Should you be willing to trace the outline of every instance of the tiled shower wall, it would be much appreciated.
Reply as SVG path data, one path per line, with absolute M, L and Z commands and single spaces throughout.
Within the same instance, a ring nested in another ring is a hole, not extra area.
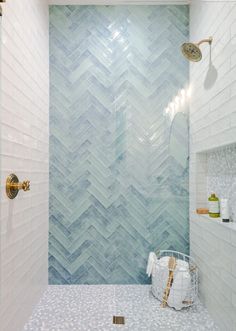
M 197 41 L 209 36 L 213 36 L 213 40 L 210 58 L 210 49 L 208 45 L 202 46 L 203 58 L 201 62 L 191 64 L 190 75 L 190 82 L 192 86 L 192 93 L 190 109 L 190 239 L 191 253 L 194 257 L 199 267 L 200 275 L 200 297 L 222 330 L 232 331 L 236 330 L 236 249 L 236 223 L 226 224 L 203 217 L 196 214 L 197 201 L 207 204 L 207 192 L 196 189 L 202 186 L 200 172 L 204 172 L 209 181 L 204 183 L 206 190 L 214 189 L 220 195 L 225 195 L 231 200 L 231 207 L 235 208 L 235 162 L 236 154 L 234 145 L 236 141 L 236 15 L 236 1 L 216 1 L 192 0 L 190 15 L 190 40 Z M 202 155 L 208 157 L 202 159 Z
M 0 135 L 1 189 L 0 253 L 1 257 L 0 264 L 0 331 L 16 331 L 21 330 L 31 312 L 34 305 L 39 299 L 42 292 L 47 286 L 48 256 L 48 179 L 49 167 L 48 156 L 49 134 L 48 130 L 49 118 L 49 71 L 48 48 L 48 9 L 47 2 L 43 0 L 10 0 L 2 4 L 3 10 L 1 38 L 1 80 Z M 25 193 L 20 192 L 16 199 L 11 201 L 5 195 L 5 184 L 7 176 L 14 172 L 22 180 L 29 179 L 31 183 L 31 191 Z
M 148 282 L 145 272 L 148 252 L 156 248 L 173 249 L 188 253 L 188 163 L 179 164 L 177 160 L 169 151 L 169 145 L 171 122 L 164 110 L 168 104 L 188 82 L 188 63 L 180 54 L 180 44 L 188 39 L 188 6 L 50 6 L 50 72 L 51 76 L 50 141 L 50 227 L 49 250 L 49 278 L 51 284 L 142 283 Z M 180 131 L 177 136 L 180 145 L 188 143 L 188 134 L 184 138 Z

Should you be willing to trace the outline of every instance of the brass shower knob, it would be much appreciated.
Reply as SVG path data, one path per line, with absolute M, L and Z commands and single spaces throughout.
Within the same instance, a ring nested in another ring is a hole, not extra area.
M 19 191 L 19 190 L 28 191 L 30 190 L 30 181 L 28 180 L 21 182 L 20 183 L 18 177 L 14 174 L 12 174 L 8 176 L 6 182 L 6 192 L 7 196 L 11 199 L 14 199 L 17 195 Z
M 28 179 L 27 181 L 23 181 L 21 185 L 22 189 L 25 191 L 29 191 L 30 189 L 30 182 Z

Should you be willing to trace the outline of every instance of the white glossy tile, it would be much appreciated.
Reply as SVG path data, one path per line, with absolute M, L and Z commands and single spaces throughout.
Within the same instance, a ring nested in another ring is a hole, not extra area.
M 48 73 L 48 7 L 46 1 L 36 0 L 31 1 L 23 0 L 13 0 L 4 4 L 4 16 L 2 22 L 1 75 L 1 103 L 2 107 L 1 116 L 1 195 L 1 226 L 0 230 L 1 238 L 1 269 L 0 281 L 1 303 L 1 331 L 16 331 L 23 325 L 33 306 L 38 300 L 47 283 L 47 263 L 48 209 L 47 205 L 48 193 L 48 169 L 44 164 L 49 155 L 45 153 L 43 160 L 42 153 L 43 149 L 34 149 L 35 140 L 38 146 L 43 141 L 46 150 L 48 146 L 48 88 L 49 84 Z M 33 174 L 38 173 L 38 184 L 45 183 L 44 200 L 40 192 L 34 193 L 34 183 L 32 183 L 32 190 L 24 194 L 21 191 L 16 200 L 10 202 L 5 193 L 5 179 L 12 172 L 16 173 L 20 180 L 28 179 L 34 182 Z M 35 132 L 45 132 L 32 138 L 32 125 L 36 127 Z M 34 208 L 32 208 L 32 198 L 35 194 L 39 196 L 34 198 Z M 37 219 L 38 226 L 32 226 Z M 37 216 L 41 215 L 40 222 Z

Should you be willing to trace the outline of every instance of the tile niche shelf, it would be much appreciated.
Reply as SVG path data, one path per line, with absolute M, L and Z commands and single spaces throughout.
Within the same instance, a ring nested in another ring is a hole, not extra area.
M 233 221 L 229 222 L 222 222 L 222 220 L 219 216 L 219 218 L 212 218 L 205 214 L 199 214 L 195 213 L 194 221 L 198 220 L 202 222 L 209 223 L 210 223 L 213 225 L 215 225 L 216 224 L 219 229 L 222 227 L 223 227 L 229 231 L 234 231 L 235 233 L 235 239 L 234 246 L 236 246 L 236 222 Z
M 235 224 L 231 223 L 223 223 L 220 218 L 216 219 L 211 218 L 207 215 L 201 215 L 195 214 L 202 219 L 207 219 L 224 225 L 225 226 L 236 230 L 236 144 L 233 144 L 202 152 L 196 153 L 196 208 L 208 208 L 208 198 L 211 192 L 214 192 L 220 198 L 226 198 L 229 202 L 230 214 L 231 220 L 235 222 Z

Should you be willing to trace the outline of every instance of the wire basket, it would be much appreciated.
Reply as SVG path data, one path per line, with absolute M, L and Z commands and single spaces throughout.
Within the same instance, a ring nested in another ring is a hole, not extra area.
M 177 310 L 194 305 L 198 296 L 198 270 L 196 265 L 194 259 L 189 256 L 179 252 L 170 250 L 160 250 L 155 252 L 157 260 L 154 264 L 152 274 L 152 284 L 151 289 L 154 296 L 163 302 L 164 294 L 166 290 L 169 274 L 170 271 L 173 271 L 173 278 L 169 292 L 167 301 L 168 306 L 175 308 Z M 169 270 L 168 263 L 169 257 L 174 257 L 177 263 L 174 270 Z

